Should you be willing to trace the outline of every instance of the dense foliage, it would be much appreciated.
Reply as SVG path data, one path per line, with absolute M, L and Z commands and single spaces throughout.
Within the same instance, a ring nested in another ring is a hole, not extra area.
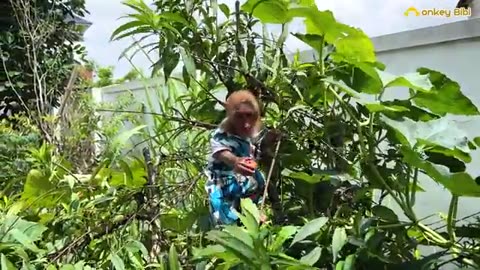
M 0 207 L 0 248 L 2 268 L 88 269 L 93 268 L 138 269 L 310 269 L 440 269 L 448 264 L 477 269 L 480 265 L 479 223 L 456 216 L 460 197 L 480 197 L 480 184 L 466 170 L 466 164 L 471 162 L 471 152 L 480 146 L 478 138 L 471 138 L 446 117 L 450 115 L 474 116 L 479 114 L 477 107 L 461 91 L 459 85 L 443 73 L 424 67 L 403 75 L 390 74 L 376 58 L 372 42 L 361 30 L 339 23 L 330 11 L 319 11 L 312 1 L 249 0 L 231 7 L 212 1 L 159 0 L 153 9 L 140 0 L 129 0 L 124 3 L 131 8 L 130 21 L 118 27 L 111 37 L 117 39 L 143 34 L 142 38 L 128 49 L 159 54 L 160 61 L 153 63 L 153 75 L 165 78 L 165 87 L 146 88 L 147 104 L 133 104 L 107 109 L 84 104 L 89 114 L 100 118 L 82 117 L 75 126 L 84 127 L 83 133 L 103 134 L 104 144 L 87 172 L 79 173 L 77 163 L 67 159 L 76 151 L 57 153 L 52 145 L 44 144 L 16 156 L 27 155 L 30 168 L 27 177 L 5 178 L 12 183 L 22 180 L 23 190 L 4 194 Z M 218 105 L 217 94 L 247 87 L 255 90 L 263 102 L 265 123 L 285 133 L 273 179 L 280 192 L 283 210 L 288 218 L 279 223 L 267 208 L 271 222 L 259 225 L 259 209 L 248 200 L 242 201 L 242 225 L 213 229 L 209 227 L 202 172 L 208 147 L 209 132 L 223 118 L 223 111 L 211 109 Z M 435 181 L 451 193 L 451 204 L 440 229 L 428 223 L 414 210 L 417 193 L 430 191 L 420 187 L 425 181 Z M 291 34 L 313 48 L 317 56 L 313 62 L 300 61 L 298 53 L 289 58 L 282 49 L 289 33 L 287 24 L 295 18 L 302 18 L 307 32 Z M 282 25 L 282 34 L 272 40 L 267 33 L 260 35 L 254 29 L 266 23 Z M 134 124 L 134 129 L 120 131 L 118 123 L 124 120 Z M 126 116 L 141 116 L 152 121 L 152 126 L 138 125 L 138 118 Z M 178 77 L 171 74 L 179 63 L 183 64 L 182 75 Z M 386 196 L 395 202 L 395 208 L 389 208 L 383 202 Z M 403 100 L 392 94 L 392 88 L 408 97 Z M 104 124 L 102 130 L 90 124 L 99 120 Z M 145 36 L 156 39 L 154 43 L 144 44 Z M 427 247 L 434 247 L 436 252 L 427 252 Z M 144 145 L 142 153 L 133 150 Z M 109 121 L 114 127 L 104 126 Z

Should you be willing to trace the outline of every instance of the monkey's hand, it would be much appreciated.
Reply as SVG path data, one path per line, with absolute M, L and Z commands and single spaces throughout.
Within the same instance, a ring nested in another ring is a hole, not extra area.
M 241 174 L 245 176 L 251 176 L 253 175 L 255 171 L 255 167 L 251 167 L 253 166 L 249 163 L 253 162 L 248 158 L 239 158 L 241 157 L 237 158 L 235 163 L 234 166 L 234 171 Z

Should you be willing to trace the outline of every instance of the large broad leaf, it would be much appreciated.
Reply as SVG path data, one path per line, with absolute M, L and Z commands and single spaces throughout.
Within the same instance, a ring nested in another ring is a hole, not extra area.
M 288 7 L 285 1 L 277 0 L 249 0 L 243 4 L 241 8 L 244 11 L 251 14 L 255 17 L 259 19 L 262 23 L 266 23 L 283 24 L 289 22 L 291 18 L 288 13 Z
M 40 207 L 52 207 L 58 205 L 59 202 L 64 202 L 68 200 L 71 192 L 70 188 L 66 187 L 61 187 L 57 186 L 51 181 L 50 181 L 49 177 L 42 172 L 36 169 L 32 169 L 27 176 L 23 191 L 21 198 L 29 204 L 34 205 Z
M 439 72 L 425 68 L 419 68 L 417 71 L 424 76 L 428 77 L 433 85 L 433 89 L 428 92 L 415 93 L 413 100 L 416 105 L 429 109 L 432 112 L 443 116 L 447 114 L 447 113 L 459 115 L 478 115 L 479 113 L 478 109 L 469 98 L 461 93 L 460 86 L 457 82 L 453 81 L 445 75 Z
M 415 152 L 408 147 L 402 146 L 401 151 L 403 155 L 404 160 L 408 163 L 422 170 L 435 181 L 441 184 L 446 188 L 453 194 L 459 196 L 476 197 L 480 197 L 480 185 L 469 174 L 464 172 L 456 173 L 450 173 L 447 168 L 441 165 L 437 165 L 423 159 Z
M 390 110 L 382 110 L 382 113 L 391 119 L 398 120 L 402 120 L 403 117 L 409 118 L 415 121 L 428 121 L 440 118 L 440 117 L 413 105 L 412 105 L 410 100 L 401 100 L 395 99 L 388 101 L 383 101 L 381 104 L 388 107 L 405 108 L 409 109 L 405 111 L 397 110 L 398 111 Z
M 326 217 L 321 217 L 310 221 L 302 227 L 299 231 L 295 236 L 291 244 L 291 246 L 298 242 L 303 240 L 312 235 L 319 232 L 322 227 L 327 223 L 329 219 Z
M 10 230 L 15 229 L 19 231 L 27 237 L 33 242 L 41 240 L 43 234 L 48 228 L 38 223 L 27 221 L 17 216 L 9 215 L 3 221 L 0 228 L 0 234 L 5 235 L 3 239 L 4 242 L 8 242 L 13 240 L 14 238 L 9 234 Z
M 468 153 L 470 152 L 468 136 L 465 132 L 457 127 L 455 122 L 444 118 L 425 122 L 416 122 L 404 117 L 401 121 L 393 120 L 383 116 L 380 119 L 396 131 L 396 135 L 402 144 L 411 148 L 418 146 L 428 147 L 429 151 L 443 154 L 447 156 L 452 156 L 466 162 L 470 162 L 471 158 Z
M 383 71 L 377 69 L 377 73 L 378 73 L 384 87 L 384 88 L 393 87 L 407 87 L 414 90 L 422 92 L 427 92 L 431 90 L 433 86 L 429 79 L 428 75 L 417 73 L 409 73 L 399 76 L 394 75 L 387 72 Z
M 315 6 L 305 7 L 291 8 L 289 11 L 289 16 L 294 17 L 304 17 L 307 30 L 307 34 L 311 34 L 323 36 L 326 42 L 335 46 L 336 50 L 332 55 L 333 59 L 338 62 L 344 61 L 349 63 L 364 62 L 375 62 L 376 60 L 373 43 L 367 35 L 362 31 L 336 21 L 331 11 L 320 11 Z
M 380 94 L 383 90 L 383 85 L 381 80 L 376 70 L 382 68 L 382 64 L 375 62 L 376 63 L 364 62 L 353 62 L 348 65 L 344 68 L 340 68 L 335 74 L 334 76 L 339 79 L 343 81 L 353 89 L 359 92 L 369 94 Z M 345 63 L 341 63 L 342 66 Z

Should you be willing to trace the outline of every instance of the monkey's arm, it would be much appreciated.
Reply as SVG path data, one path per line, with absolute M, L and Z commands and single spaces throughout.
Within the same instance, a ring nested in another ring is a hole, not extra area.
M 216 152 L 213 156 L 214 158 L 219 160 L 231 166 L 234 166 L 238 161 L 240 159 L 229 150 L 227 149 L 223 149 L 223 150 Z

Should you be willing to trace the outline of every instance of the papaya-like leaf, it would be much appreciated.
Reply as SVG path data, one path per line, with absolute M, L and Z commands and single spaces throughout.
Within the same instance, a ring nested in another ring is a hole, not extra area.
M 458 196 L 473 197 L 480 197 L 480 184 L 469 174 L 464 172 L 454 173 L 450 173 L 447 167 L 441 165 L 437 165 L 423 159 L 418 154 L 408 147 L 402 145 L 401 150 L 405 162 L 422 170 L 435 181 L 439 183 L 449 190 L 453 194 Z
M 241 6 L 241 10 L 251 14 L 258 19 L 263 23 L 283 24 L 291 21 L 288 11 L 288 7 L 285 1 L 271 0 L 248 0 Z
M 429 78 L 433 85 L 433 88 L 428 92 L 419 92 L 414 94 L 413 101 L 416 105 L 427 109 L 436 114 L 443 116 L 447 114 L 462 115 L 476 115 L 480 114 L 477 108 L 472 101 L 461 92 L 460 85 L 446 76 L 445 74 L 426 68 L 417 69 L 418 73 Z
M 316 7 L 310 6 L 312 7 L 298 7 L 289 9 L 288 13 L 291 18 L 295 17 L 306 18 L 304 20 L 308 34 L 323 36 L 326 42 L 335 46 L 336 50 L 332 55 L 333 59 L 338 62 L 346 62 L 350 63 L 365 62 L 375 62 L 376 60 L 374 47 L 370 38 L 362 31 L 344 24 L 337 22 L 331 11 L 319 11 Z
M 416 72 L 403 74 L 405 75 L 397 76 L 384 71 L 376 69 L 383 84 L 384 88 L 393 87 L 405 87 L 421 92 L 427 92 L 431 90 L 433 86 L 430 80 L 428 75 L 423 74 Z
M 458 128 L 454 121 L 444 118 L 433 120 L 426 122 L 416 122 L 406 118 L 399 121 L 390 119 L 382 115 L 381 120 L 389 126 L 393 128 L 397 137 L 402 144 L 411 148 L 418 146 L 428 147 L 428 150 L 455 157 L 465 162 L 470 162 L 471 158 L 469 154 L 470 150 L 468 136 L 465 131 Z

